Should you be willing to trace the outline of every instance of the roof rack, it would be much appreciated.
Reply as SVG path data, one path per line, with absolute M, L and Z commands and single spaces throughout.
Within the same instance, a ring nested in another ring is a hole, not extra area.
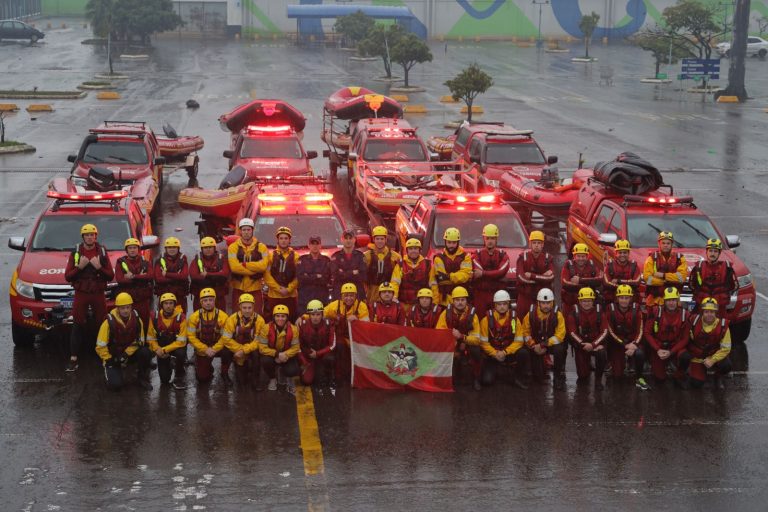
M 110 120 L 103 121 L 103 126 L 107 127 L 111 125 L 134 125 L 139 126 L 143 129 L 146 129 L 146 122 L 140 121 L 128 121 Z

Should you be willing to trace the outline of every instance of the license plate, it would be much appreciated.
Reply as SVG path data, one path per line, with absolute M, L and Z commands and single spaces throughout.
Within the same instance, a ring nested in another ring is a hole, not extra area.
M 60 298 L 60 305 L 65 309 L 71 309 L 73 308 L 74 298 L 70 297 Z

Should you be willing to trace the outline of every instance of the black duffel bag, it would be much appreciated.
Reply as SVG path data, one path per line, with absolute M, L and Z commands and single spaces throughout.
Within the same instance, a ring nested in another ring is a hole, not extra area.
M 597 163 L 594 170 L 594 178 L 608 187 L 621 193 L 628 194 L 641 194 L 658 189 L 664 183 L 660 171 L 648 161 L 631 152 L 623 152 L 613 161 Z

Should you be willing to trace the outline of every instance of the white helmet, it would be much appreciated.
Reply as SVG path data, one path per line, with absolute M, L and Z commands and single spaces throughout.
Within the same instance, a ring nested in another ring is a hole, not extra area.
M 554 295 L 553 291 L 547 288 L 543 288 L 538 292 L 537 297 L 537 301 L 542 302 L 550 302 L 554 301 Z
M 255 226 L 254 222 L 251 218 L 245 217 L 239 221 L 238 228 L 247 227 L 249 227 L 254 228 Z
M 500 290 L 494 293 L 493 300 L 494 303 L 499 302 L 507 302 L 511 301 L 511 298 L 509 294 L 506 290 Z

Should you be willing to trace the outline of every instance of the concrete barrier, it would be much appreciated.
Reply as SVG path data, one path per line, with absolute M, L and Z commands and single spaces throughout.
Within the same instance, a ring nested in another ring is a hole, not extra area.
M 404 106 L 403 109 L 404 113 L 410 114 L 414 114 L 419 113 L 417 114 L 427 113 L 427 110 L 425 106 L 421 104 L 410 104 Z
M 116 100 L 121 98 L 121 96 L 118 92 L 110 91 L 102 91 L 97 94 L 97 99 L 102 100 Z
M 4 103 L 0 103 L 0 112 L 15 112 L 19 110 L 19 108 L 17 104 Z
M 394 94 L 390 97 L 394 100 L 402 103 L 410 101 L 408 95 L 402 94 Z
M 717 102 L 718 103 L 739 103 L 739 98 L 736 96 L 729 96 L 723 95 L 718 97 Z
M 441 96 L 439 101 L 442 103 L 456 103 L 459 101 L 455 99 L 450 95 L 444 95 L 446 96 Z
M 472 109 L 472 113 L 475 114 L 483 114 L 484 110 L 482 106 L 474 106 L 473 104 Z M 468 113 L 468 109 L 466 105 L 462 107 L 460 112 L 464 114 Z
M 52 105 L 48 104 L 31 104 L 26 108 L 27 112 L 53 112 L 54 109 L 53 109 Z

